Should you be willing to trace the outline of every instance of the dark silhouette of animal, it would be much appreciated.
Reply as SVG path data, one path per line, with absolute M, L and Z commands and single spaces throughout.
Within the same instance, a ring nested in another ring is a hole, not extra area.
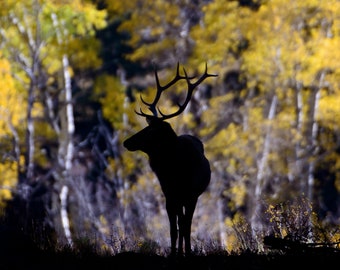
M 159 181 L 166 200 L 166 209 L 170 224 L 171 252 L 172 255 L 176 254 L 176 246 L 178 238 L 178 255 L 183 254 L 183 238 L 185 246 L 185 254 L 191 254 L 191 225 L 194 212 L 198 198 L 206 189 L 210 181 L 211 173 L 209 162 L 204 155 L 204 148 L 202 142 L 197 138 L 191 135 L 177 135 L 169 123 L 164 120 L 177 116 L 184 111 L 191 98 L 193 92 L 196 87 L 208 77 L 218 76 L 207 73 L 207 64 L 204 73 L 195 83 L 190 81 L 194 78 L 188 76 L 184 68 L 183 69 L 184 75 L 180 75 L 178 63 L 176 76 L 170 82 L 163 86 L 160 85 L 158 76 L 155 70 L 155 76 L 157 87 L 157 93 L 152 103 L 146 102 L 141 96 L 141 101 L 147 106 L 153 115 L 146 114 L 141 110 L 136 114 L 146 118 L 149 125 L 123 142 L 124 146 L 130 151 L 134 151 L 139 150 L 144 152 L 148 155 L 150 165 L 157 177 Z M 187 84 L 187 95 L 183 104 L 178 104 L 178 110 L 170 114 L 165 114 L 156 106 L 163 92 L 180 80 L 185 80 Z

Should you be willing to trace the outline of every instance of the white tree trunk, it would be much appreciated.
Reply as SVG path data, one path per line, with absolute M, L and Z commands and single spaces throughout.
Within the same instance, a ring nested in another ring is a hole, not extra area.
M 320 95 L 320 90 L 322 86 L 324 80 L 325 74 L 325 72 L 322 72 L 320 76 L 319 84 L 314 95 L 314 101 L 311 122 L 312 120 L 311 139 L 310 137 L 311 144 L 310 146 L 312 150 L 312 155 L 315 156 L 318 149 L 317 135 L 318 131 L 317 114 L 318 114 Z M 314 177 L 314 172 L 316 161 L 313 157 L 310 160 L 308 168 L 307 194 L 308 199 L 311 203 L 313 200 Z
M 72 246 L 73 244 L 72 237 L 71 233 L 69 220 L 67 210 L 67 203 L 68 191 L 68 187 L 65 185 L 64 185 L 61 190 L 60 195 L 60 199 L 61 205 L 60 212 L 62 224 L 63 229 L 64 229 L 65 236 L 69 245 Z
M 265 183 L 264 184 L 265 167 L 267 163 L 270 150 L 271 138 L 271 123 L 269 122 L 267 127 L 266 132 L 263 148 L 262 156 L 258 163 L 258 168 L 254 193 L 254 198 L 253 200 L 254 204 L 250 220 L 252 229 L 254 234 L 255 232 L 262 229 L 262 225 L 260 219 L 259 221 L 258 213 L 260 209 L 261 205 L 260 201 L 263 187 Z M 270 107 L 267 118 L 269 121 L 274 119 L 275 114 L 277 105 L 277 97 L 275 94 L 272 99 Z
M 73 142 L 73 136 L 75 129 L 73 111 L 72 97 L 71 78 L 69 71 L 69 63 L 67 55 L 63 55 L 63 64 L 64 80 L 65 90 L 64 88 L 65 94 L 64 92 L 65 97 L 64 98 L 66 106 L 66 112 L 65 116 L 66 116 L 65 126 L 66 130 L 65 129 L 67 139 L 66 141 L 65 166 L 65 170 L 69 173 L 72 167 L 73 151 L 74 147 Z
M 299 140 L 295 145 L 295 162 L 293 171 L 292 176 L 292 180 L 295 179 L 300 179 L 300 184 L 301 192 L 304 193 L 305 191 L 305 184 L 303 174 L 304 161 L 303 159 L 304 151 L 301 146 L 301 142 Z M 301 88 L 301 83 L 300 85 L 297 81 L 296 90 L 296 125 L 297 133 L 301 135 L 303 138 L 303 124 L 304 120 L 303 105 L 303 100 Z
M 67 198 L 69 190 L 67 184 L 71 183 L 71 176 L 72 162 L 74 149 L 73 140 L 73 136 L 75 128 L 74 123 L 72 96 L 71 77 L 68 57 L 65 53 L 62 57 L 63 78 L 62 82 L 63 88 L 59 95 L 59 99 L 62 106 L 59 111 L 60 123 L 59 145 L 58 152 L 59 176 L 60 198 L 63 198 L 61 209 L 61 217 L 64 234 L 71 247 L 73 243 L 71 233 L 69 226 L 70 223 L 67 211 Z M 61 26 L 59 24 L 57 15 L 54 13 L 51 15 L 57 36 L 58 43 L 62 46 L 62 34 L 60 30 Z
M 27 21 L 26 10 L 22 10 L 24 14 L 22 22 L 19 18 L 17 18 L 13 12 L 10 16 L 12 23 L 23 38 L 28 38 L 28 44 L 30 51 L 30 55 L 25 55 L 19 52 L 16 58 L 20 59 L 19 63 L 21 63 L 22 68 L 26 73 L 30 80 L 30 84 L 28 90 L 28 103 L 26 117 L 27 117 L 26 140 L 26 146 L 27 148 L 25 157 L 26 173 L 26 180 L 28 181 L 33 178 L 34 168 L 34 154 L 35 150 L 34 139 L 35 130 L 34 125 L 34 121 L 32 115 L 35 99 L 35 92 L 38 71 L 37 69 L 38 65 L 37 61 L 37 57 L 35 57 L 39 55 L 39 49 L 36 43 L 32 33 L 30 25 Z M 5 40 L 6 40 L 6 35 L 2 35 Z

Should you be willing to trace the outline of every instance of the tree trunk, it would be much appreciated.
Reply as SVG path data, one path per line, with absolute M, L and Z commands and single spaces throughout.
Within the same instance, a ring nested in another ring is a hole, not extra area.
M 34 170 L 34 154 L 35 150 L 34 139 L 35 130 L 34 125 L 34 120 L 32 115 L 32 111 L 34 106 L 35 98 L 35 90 L 37 86 L 36 84 L 39 75 L 38 64 L 39 49 L 36 42 L 39 42 L 38 32 L 36 33 L 36 37 L 34 38 L 29 24 L 25 10 L 23 11 L 24 15 L 22 21 L 13 14 L 11 14 L 10 18 L 12 23 L 16 28 L 18 32 L 24 40 L 27 38 L 30 55 L 24 55 L 21 51 L 17 51 L 13 57 L 18 62 L 22 69 L 27 75 L 30 80 L 29 84 L 27 97 L 28 101 L 27 103 L 26 118 L 27 124 L 25 138 L 25 144 L 26 148 L 25 157 L 25 179 L 21 178 L 18 179 L 22 181 L 26 181 L 25 185 L 33 178 Z M 3 37 L 7 40 L 5 34 Z
M 302 146 L 303 143 L 300 139 L 299 141 L 295 143 L 295 160 L 294 167 L 291 174 L 293 179 L 296 180 L 300 181 L 300 189 L 302 194 L 306 191 L 305 182 L 304 180 L 305 178 L 304 166 L 305 168 L 304 154 L 305 156 L 304 150 Z M 303 104 L 302 90 L 302 86 L 300 83 L 296 82 L 295 100 L 296 108 L 296 117 L 295 124 L 298 135 L 299 133 L 303 138 L 303 134 L 304 120 L 305 122 L 303 110 L 304 109 Z
M 34 153 L 35 149 L 34 142 L 34 131 L 35 133 L 34 125 L 34 121 L 32 117 L 32 112 L 34 104 L 34 86 L 32 81 L 29 88 L 28 96 L 27 115 L 27 119 L 26 140 L 26 148 L 27 148 L 25 156 L 26 176 L 26 181 L 28 181 L 33 178 L 34 164 Z
M 69 225 L 70 224 L 67 210 L 67 206 L 69 189 L 68 185 L 72 183 L 71 178 L 71 174 L 73 155 L 74 148 L 73 141 L 73 136 L 75 128 L 74 122 L 72 98 L 71 77 L 69 70 L 69 62 L 68 57 L 65 53 L 62 57 L 62 71 L 63 71 L 60 82 L 62 86 L 59 96 L 59 104 L 61 104 L 61 108 L 59 110 L 60 125 L 58 153 L 58 167 L 57 172 L 55 175 L 57 179 L 55 187 L 59 196 L 51 201 L 54 201 L 53 210 L 56 214 L 60 209 L 60 216 L 55 219 L 56 222 L 61 222 L 61 227 L 64 233 L 63 233 L 66 238 L 67 242 L 71 247 L 73 244 L 71 232 Z M 59 24 L 58 19 L 56 14 L 51 14 L 56 33 L 58 42 L 61 46 L 63 42 Z
M 256 232 L 262 229 L 262 223 L 258 215 L 258 214 L 261 209 L 261 205 L 260 200 L 261 200 L 262 190 L 265 185 L 265 167 L 267 163 L 270 150 L 271 138 L 271 125 L 270 121 L 274 119 L 277 105 L 277 97 L 274 93 L 271 103 L 267 118 L 268 122 L 268 127 L 267 125 L 266 131 L 261 159 L 259 160 L 254 193 L 253 204 L 252 211 L 250 220 L 253 231 L 256 235 Z
M 310 155 L 311 153 L 312 157 L 310 160 L 308 167 L 308 171 L 307 192 L 307 197 L 310 202 L 313 202 L 314 174 L 314 172 L 316 160 L 315 157 L 317 153 L 318 149 L 317 135 L 318 133 L 318 125 L 316 117 L 317 117 L 319 106 L 320 94 L 320 90 L 322 86 L 324 79 L 325 75 L 325 71 L 320 74 L 319 84 L 315 90 L 312 94 L 311 109 L 311 132 L 309 142 L 310 140 L 309 146 L 311 150 Z

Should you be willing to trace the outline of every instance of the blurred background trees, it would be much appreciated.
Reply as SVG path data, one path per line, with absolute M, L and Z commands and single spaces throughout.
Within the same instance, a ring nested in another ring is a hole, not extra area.
M 0 206 L 14 224 L 41 241 L 45 238 L 58 244 L 74 244 L 77 239 L 90 239 L 99 247 L 118 252 L 136 241 L 153 241 L 161 248 L 168 248 L 168 224 L 158 180 L 149 168 L 145 154 L 127 152 L 122 146 L 122 141 L 146 125 L 133 111 L 143 106 L 139 101 L 140 93 L 147 100 L 153 96 L 155 83 L 153 72 L 157 69 L 162 83 L 172 78 L 178 61 L 192 75 L 202 73 L 206 62 L 210 72 L 220 75 L 199 87 L 184 114 L 170 121 L 177 133 L 191 133 L 202 138 L 212 169 L 212 181 L 208 190 L 199 200 L 193 222 L 193 235 L 198 244 L 215 242 L 229 250 L 244 248 L 262 249 L 261 237 L 273 233 L 285 238 L 293 235 L 291 220 L 295 220 L 296 231 L 307 227 L 304 237 L 317 240 L 316 226 L 335 228 L 339 225 L 340 157 L 340 71 L 340 1 L 224 1 L 220 0 L 126 1 L 105 0 L 99 1 L 53 1 L 44 0 L 16 1 L 2 0 L 0 42 L 0 82 L 2 97 L 0 101 Z M 186 90 L 175 85 L 162 105 L 164 111 L 171 110 Z M 249 233 L 250 242 L 240 242 L 240 232 Z M 339 236 L 330 232 L 328 241 L 337 241 Z M 275 222 L 279 216 L 282 222 L 280 230 Z M 290 214 L 282 220 L 282 208 Z

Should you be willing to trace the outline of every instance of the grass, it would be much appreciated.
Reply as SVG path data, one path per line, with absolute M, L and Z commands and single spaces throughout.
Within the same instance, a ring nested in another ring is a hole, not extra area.
M 302 266 L 306 269 L 310 267 L 314 269 L 319 268 L 330 267 L 339 262 L 340 258 L 339 254 L 326 254 L 322 253 L 306 254 L 268 254 L 264 255 L 248 253 L 234 255 L 219 253 L 203 255 L 195 255 L 188 257 L 167 257 L 154 254 L 150 254 L 133 252 L 125 252 L 114 255 L 98 255 L 92 254 L 85 256 L 80 256 L 68 251 L 50 252 L 33 252 L 27 249 L 24 253 L 7 254 L 6 258 L 1 258 L 2 270 L 13 269 L 30 269 L 34 270 L 47 269 L 80 269 L 84 268 L 107 269 L 120 269 L 129 270 L 146 269 L 150 270 L 185 269 L 200 269 L 204 270 L 221 269 L 227 269 L 231 270 L 236 269 L 288 269 L 293 267 Z
M 108 252 L 104 252 L 98 253 L 96 249 L 85 241 L 82 240 L 76 249 L 66 246 L 59 248 L 51 247 L 42 249 L 37 247 L 29 238 L 17 232 L 15 233 L 2 232 L 0 235 L 1 239 L 0 250 L 0 265 L 2 270 L 16 269 L 35 270 L 46 269 L 50 270 L 59 269 L 63 270 L 74 269 L 89 269 L 140 270 L 146 269 L 151 270 L 190 269 L 210 270 L 223 269 L 233 270 L 236 269 L 245 269 L 249 270 L 262 269 L 288 269 L 296 267 L 311 268 L 327 268 L 337 264 L 340 260 L 340 252 L 336 249 L 313 248 L 305 249 L 288 249 L 284 251 L 272 250 L 264 254 L 259 254 L 254 252 L 246 251 L 236 254 L 231 254 L 221 249 L 213 248 L 211 252 L 201 253 L 198 251 L 194 252 L 192 256 L 171 257 L 164 254 L 159 255 L 150 248 L 144 248 L 134 251 L 125 251 L 113 255 Z
M 34 270 L 46 269 L 51 270 L 87 269 L 134 270 L 163 270 L 182 269 L 217 270 L 221 269 L 234 270 L 245 269 L 249 270 L 270 269 L 288 269 L 301 268 L 305 269 L 332 268 L 340 262 L 340 245 L 338 229 L 334 231 L 328 228 L 323 228 L 315 224 L 315 235 L 318 236 L 312 244 L 305 240 L 310 231 L 305 225 L 309 220 L 310 213 L 303 208 L 303 204 L 281 205 L 269 207 L 269 211 L 273 234 L 262 239 L 267 249 L 261 253 L 257 252 L 256 246 L 246 222 L 238 224 L 235 228 L 236 240 L 242 248 L 240 252 L 234 253 L 228 253 L 215 242 L 207 243 L 195 242 L 192 256 L 172 257 L 168 256 L 168 251 L 161 249 L 154 241 L 135 242 L 130 239 L 111 237 L 107 244 L 114 250 L 120 250 L 115 252 L 111 250 L 99 250 L 96 238 L 86 237 L 75 239 L 73 248 L 67 245 L 57 246 L 50 238 L 50 231 L 37 229 L 28 234 L 23 231 L 17 223 L 6 223 L 5 219 L 0 222 L 0 270 L 7 270 L 17 269 Z M 282 228 L 285 228 L 286 236 L 282 236 Z

